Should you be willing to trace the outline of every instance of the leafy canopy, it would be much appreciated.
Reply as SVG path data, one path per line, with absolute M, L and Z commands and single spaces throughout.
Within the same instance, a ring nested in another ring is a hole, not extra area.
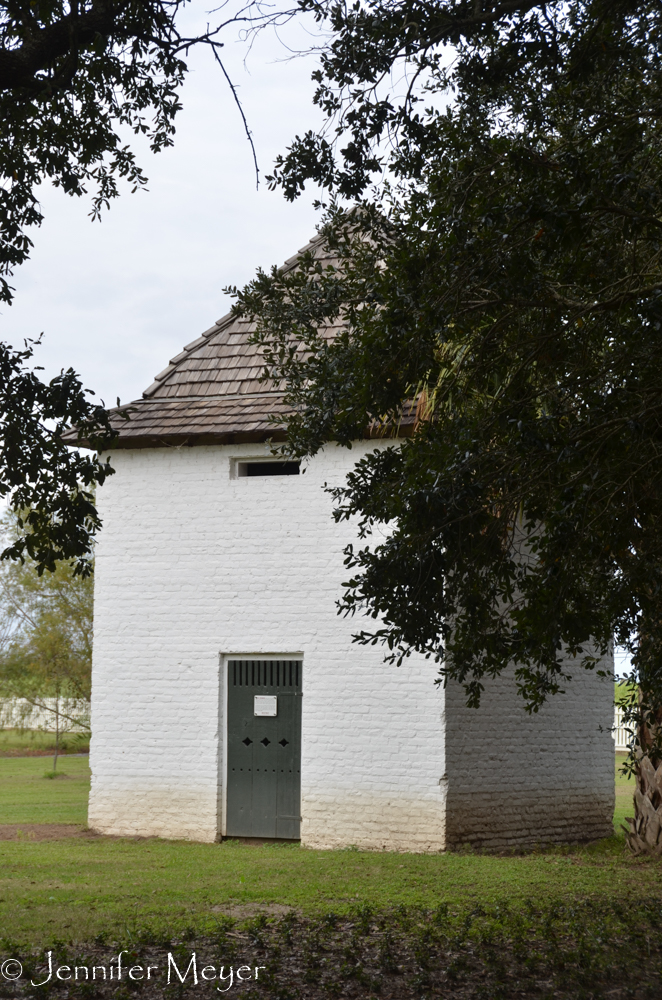
M 368 612 L 376 626 L 358 632 L 358 642 L 384 643 L 399 660 L 415 650 L 439 659 L 441 674 L 463 682 L 470 704 L 477 704 L 486 680 L 514 662 L 519 689 L 531 711 L 564 687 L 576 666 L 592 669 L 615 637 L 634 652 L 635 678 L 645 698 L 631 713 L 652 722 L 662 702 L 661 352 L 662 9 L 658 3 L 619 0 L 560 3 L 373 2 L 351 6 L 310 4 L 335 32 L 321 65 L 317 100 L 328 113 L 326 132 L 297 139 L 271 178 L 292 198 L 311 180 L 327 188 L 333 197 L 322 236 L 336 253 L 336 265 L 323 267 L 312 252 L 295 271 L 262 273 L 239 294 L 238 309 L 255 317 L 271 375 L 282 382 L 295 413 L 289 424 L 289 449 L 297 455 L 313 454 L 330 439 L 345 444 L 371 433 L 389 435 L 414 399 L 416 426 L 400 446 L 383 444 L 359 462 L 336 496 L 336 518 L 358 517 L 364 542 L 346 549 L 350 574 L 341 610 Z M 383 91 L 399 60 L 406 64 L 408 89 L 400 101 Z M 341 317 L 347 325 L 332 343 L 324 337 L 324 327 Z M 361 195 L 360 208 L 347 214 L 334 199 Z M 390 530 L 371 542 L 371 529 L 387 524 Z
M 70 449 L 62 437 L 71 423 L 78 428 L 78 435 L 94 448 L 104 448 L 113 442 L 117 431 L 111 426 L 111 415 L 103 406 L 93 402 L 71 367 L 46 384 L 29 365 L 33 355 L 32 343 L 18 351 L 0 343 L 0 498 L 6 499 L 17 516 L 16 530 L 0 552 L 0 558 L 24 561 L 26 557 L 34 563 L 39 574 L 46 570 L 54 572 L 58 560 L 73 560 L 76 573 L 87 576 L 91 569 L 89 555 L 92 538 L 101 525 L 94 501 L 93 488 L 113 472 L 109 459 Z
M 0 301 L 10 302 L 13 294 L 6 276 L 28 257 L 32 244 L 27 230 L 43 220 L 36 189 L 46 179 L 69 195 L 81 195 L 91 188 L 93 218 L 119 193 L 119 180 L 125 181 L 134 191 L 145 185 L 146 177 L 126 139 L 128 133 L 146 136 L 153 153 L 173 144 L 175 116 L 181 107 L 178 92 L 187 69 L 185 57 L 194 46 L 208 45 L 225 74 L 220 52 L 222 31 L 233 23 L 255 28 L 287 19 L 287 11 L 265 9 L 257 2 L 231 8 L 211 26 L 195 37 L 181 32 L 179 25 L 187 0 L 0 0 L 0 114 L 4 123 L 0 140 Z
M 225 11 L 199 36 L 183 34 L 179 26 L 186 0 L 0 0 L 0 114 L 3 124 L 0 139 L 0 302 L 11 303 L 13 293 L 9 280 L 14 268 L 26 260 L 32 247 L 29 230 L 43 221 L 37 190 L 47 181 L 74 197 L 91 191 L 93 218 L 118 195 L 123 180 L 135 191 L 145 185 L 146 178 L 126 138 L 132 134 L 146 136 L 154 153 L 172 144 L 180 102 L 178 92 L 187 68 L 184 59 L 194 45 L 208 45 L 223 73 L 221 32 L 232 23 L 254 28 L 286 19 L 289 13 L 251 2 Z M 18 536 L 1 552 L 1 558 L 29 556 L 39 571 L 53 571 L 57 560 L 74 560 L 77 572 L 88 573 L 90 542 L 100 523 L 91 489 L 113 471 L 108 461 L 69 452 L 61 437 L 68 425 L 79 427 L 79 439 L 95 448 L 107 448 L 115 437 L 106 408 L 93 403 L 71 367 L 46 384 L 29 368 L 32 346 L 20 352 L 0 343 L 0 494 L 20 513 Z

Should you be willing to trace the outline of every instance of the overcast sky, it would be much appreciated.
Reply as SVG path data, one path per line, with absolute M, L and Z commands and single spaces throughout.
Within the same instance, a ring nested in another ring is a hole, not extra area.
M 227 85 L 209 52 L 198 52 L 189 59 L 191 70 L 182 93 L 184 109 L 178 118 L 174 148 L 153 156 L 145 146 L 140 160 L 149 178 L 149 191 L 132 195 L 128 190 L 112 204 L 101 223 L 91 223 L 89 198 L 73 199 L 45 186 L 40 193 L 45 223 L 31 234 L 35 244 L 30 260 L 14 274 L 15 305 L 0 307 L 1 337 L 15 345 L 44 331 L 44 340 L 36 358 L 50 376 L 71 365 L 81 374 L 83 381 L 109 404 L 137 398 L 174 354 L 226 312 L 230 303 L 221 290 L 228 284 L 243 285 L 258 267 L 281 263 L 312 237 L 318 216 L 312 206 L 313 194 L 291 205 L 262 183 L 257 192 L 250 148 Z M 275 157 L 296 135 L 318 124 L 319 115 L 312 105 L 314 57 L 287 60 L 287 50 L 271 31 L 260 36 L 244 68 L 246 48 L 232 28 L 226 35 L 224 58 L 238 89 L 252 131 L 262 172 L 269 174 Z M 312 42 L 299 23 L 280 33 L 287 43 L 302 49 Z

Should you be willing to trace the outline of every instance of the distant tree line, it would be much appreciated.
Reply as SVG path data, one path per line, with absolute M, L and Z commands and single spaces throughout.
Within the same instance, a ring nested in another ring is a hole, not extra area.
M 55 734 L 55 768 L 64 733 L 90 730 L 87 706 L 90 697 L 93 618 L 93 581 L 91 576 L 80 576 L 70 562 L 59 562 L 54 571 L 40 574 L 34 561 L 28 558 L 23 562 L 3 562 L 0 566 L 0 726 L 33 728 L 35 724 Z M 15 516 L 6 514 L 2 525 L 6 541 L 16 534 Z

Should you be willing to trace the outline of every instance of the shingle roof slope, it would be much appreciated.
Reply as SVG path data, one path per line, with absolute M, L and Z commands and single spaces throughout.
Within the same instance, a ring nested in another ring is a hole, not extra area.
M 127 421 L 115 409 L 113 423 L 120 434 L 113 447 L 137 448 L 228 443 L 262 442 L 269 439 L 285 440 L 286 416 L 292 411 L 284 402 L 282 390 L 272 382 L 262 379 L 264 368 L 261 347 L 250 342 L 250 336 L 255 327 L 250 321 L 228 314 L 190 343 L 159 373 L 140 399 L 120 408 L 130 415 Z M 365 431 L 370 436 L 410 434 L 416 420 L 416 401 L 406 404 L 400 422 L 387 428 L 378 422 Z M 294 268 L 304 253 L 310 251 L 322 261 L 331 263 L 333 258 L 323 245 L 320 237 L 316 237 L 283 265 L 283 271 Z M 79 444 L 76 430 L 64 434 L 67 444 Z M 341 323 L 324 331 L 331 339 Z
M 260 380 L 264 370 L 261 347 L 248 342 L 255 325 L 245 319 L 236 318 L 229 314 L 221 319 L 176 355 L 145 391 L 142 398 L 121 409 L 129 409 L 129 421 L 118 418 L 113 422 L 120 433 L 115 447 L 129 448 L 265 441 L 270 438 L 284 438 L 284 423 L 275 425 L 270 416 L 285 417 L 289 411 L 283 400 L 283 394 L 274 383 Z M 317 237 L 284 263 L 283 269 L 288 270 L 295 266 L 303 253 L 311 251 L 322 260 L 332 260 Z M 72 444 L 74 439 L 70 432 L 68 438 Z

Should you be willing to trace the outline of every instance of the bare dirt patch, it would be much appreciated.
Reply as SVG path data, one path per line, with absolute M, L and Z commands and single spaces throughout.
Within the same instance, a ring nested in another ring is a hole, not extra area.
M 96 838 L 100 835 L 79 825 L 67 824 L 30 824 L 20 823 L 18 824 L 0 824 L 0 841 L 14 841 L 18 840 L 37 841 L 58 840 L 68 838 Z
M 211 906 L 211 910 L 215 913 L 220 913 L 235 919 L 248 919 L 263 914 L 270 917 L 282 917 L 294 910 L 292 906 L 280 904 L 223 904 Z

